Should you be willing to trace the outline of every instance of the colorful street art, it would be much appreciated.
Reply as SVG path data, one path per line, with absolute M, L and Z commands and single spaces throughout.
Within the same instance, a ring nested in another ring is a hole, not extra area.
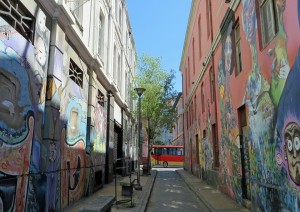
M 219 62 L 218 67 L 218 85 L 220 93 L 221 126 L 220 143 L 220 177 L 221 189 L 231 197 L 240 201 L 242 196 L 241 191 L 240 182 L 236 176 L 241 176 L 241 165 L 239 145 L 239 131 L 237 123 L 237 115 L 232 103 L 232 98 L 231 94 L 232 92 L 230 86 L 230 76 L 232 75 L 233 71 L 234 62 L 233 58 L 232 39 L 232 22 L 230 22 L 228 26 L 225 34 L 222 38 L 222 58 Z
M 276 0 L 276 9 L 278 16 L 278 31 L 275 41 L 274 48 L 268 50 L 268 55 L 273 57 L 271 70 L 262 70 L 258 61 L 258 44 L 256 40 L 257 26 L 255 7 L 255 1 L 247 0 L 243 0 L 243 26 L 247 40 L 250 46 L 252 57 L 252 66 L 244 99 L 249 111 L 248 116 L 249 132 L 248 136 L 250 160 L 251 178 L 251 192 L 253 205 L 261 210 L 265 211 L 282 210 L 295 211 L 299 210 L 299 197 L 292 195 L 299 189 L 297 186 L 298 170 L 297 161 L 299 157 L 297 154 L 298 136 L 297 132 L 298 126 L 297 117 L 300 110 L 293 109 L 297 104 L 299 96 L 299 91 L 291 78 L 295 79 L 300 76 L 297 73 L 298 65 L 298 55 L 292 70 L 290 66 L 287 53 L 288 51 L 286 43 L 288 38 L 285 31 L 283 16 L 287 4 L 295 4 L 295 1 Z M 268 71 L 271 71 L 271 79 L 269 83 L 265 77 Z
M 64 58 L 64 64 L 62 84 L 62 92 L 60 112 L 61 112 L 61 119 L 63 120 L 61 137 L 61 150 L 62 154 L 61 158 L 61 169 L 63 170 L 61 174 L 61 207 L 63 208 L 76 201 L 84 195 L 85 191 L 85 184 L 89 181 L 85 176 L 87 163 L 85 150 L 86 146 L 87 124 L 87 107 L 88 79 L 84 77 L 83 80 L 83 86 L 82 88 L 69 77 L 70 59 L 68 58 Z M 70 46 L 66 46 L 64 54 L 69 55 L 67 54 L 71 51 Z
M 102 182 L 104 182 L 105 170 L 104 163 L 105 165 L 106 144 L 107 121 L 107 112 L 106 108 L 97 103 L 95 108 L 94 111 L 94 127 L 91 132 L 91 142 L 93 145 L 93 150 L 91 154 L 92 160 L 95 167 L 94 172 L 98 172 L 101 171 L 102 175 L 101 183 Z
M 82 88 L 69 78 L 69 67 L 71 46 L 67 45 L 60 45 L 66 47 L 65 52 L 60 51 L 56 47 L 52 49 L 54 53 L 53 69 L 50 74 L 48 70 L 50 31 L 46 26 L 46 16 L 41 10 L 37 8 L 34 42 L 29 42 L 3 19 L 0 18 L 0 102 L 0 211 L 58 211 L 87 194 L 91 194 L 95 181 L 95 172 L 101 170 L 104 183 L 104 170 L 106 147 L 107 114 L 106 108 L 96 105 L 93 116 L 94 120 L 94 126 L 87 126 L 89 84 L 88 77 L 84 77 L 84 82 Z M 87 153 L 87 139 L 91 139 L 93 150 Z M 87 127 L 91 127 L 91 135 L 87 136 Z
M 36 30 L 34 46 L 24 38 L 4 20 L 0 17 L 0 28 L 6 32 L 6 36 L 1 36 L 0 41 L 0 123 L 0 164 L 0 189 L 1 193 L 0 200 L 0 211 L 23 211 L 27 208 L 38 210 L 45 209 L 39 207 L 33 202 L 29 202 L 26 200 L 38 199 L 37 195 L 42 194 L 39 198 L 43 199 L 45 195 L 35 189 L 36 193 L 32 193 L 34 189 L 32 183 L 35 179 L 35 174 L 39 172 L 39 167 L 34 168 L 35 146 L 41 146 L 42 140 L 42 129 L 45 98 L 48 52 L 50 34 L 49 30 L 45 28 L 45 14 L 39 9 L 37 13 Z M 45 185 L 45 180 L 41 180 L 39 189 L 43 189 Z M 46 201 L 42 200 L 43 204 Z
M 202 139 L 201 143 L 202 157 L 201 161 L 203 161 L 203 165 L 202 167 L 204 172 L 208 172 L 206 171 L 213 168 L 214 159 L 213 154 L 213 147 L 211 136 L 211 116 L 209 112 L 207 120 L 208 124 L 206 130 L 206 134 L 205 138 Z
M 193 36 L 198 40 L 199 26 L 192 25 L 204 10 L 200 7 L 193 11 L 188 27 L 187 37 L 188 43 L 185 45 L 182 64 L 186 63 L 188 58 L 201 58 L 195 62 L 199 81 L 189 90 L 183 92 L 187 100 L 194 98 L 201 89 L 199 85 L 215 82 L 208 78 L 210 70 L 217 72 L 217 109 L 216 113 L 217 135 L 219 146 L 219 155 L 220 167 L 214 167 L 212 161 L 217 158 L 215 147 L 211 141 L 211 123 L 210 111 L 215 105 L 208 106 L 208 110 L 198 114 L 205 129 L 189 123 L 185 135 L 185 141 L 187 156 L 188 167 L 192 167 L 192 149 L 191 135 L 195 135 L 194 130 L 196 129 L 199 135 L 203 133 L 209 136 L 201 135 L 199 150 L 199 164 L 202 170 L 208 174 L 208 183 L 217 183 L 219 189 L 240 203 L 251 201 L 251 211 L 300 211 L 300 102 L 300 41 L 299 37 L 300 29 L 300 0 L 294 0 L 243 0 L 220 6 L 212 0 L 211 7 L 212 11 L 219 11 L 212 18 L 214 36 L 211 43 L 202 46 L 204 50 L 211 49 L 204 58 L 191 50 L 191 44 Z M 242 61 L 240 70 L 235 70 L 238 61 Z M 190 77 L 187 71 L 182 71 L 186 78 Z M 219 178 L 215 179 L 213 173 L 217 173 Z M 205 91 L 204 95 L 210 96 L 210 92 Z M 190 88 L 190 84 L 185 84 L 184 88 Z M 186 106 L 192 103 L 185 101 Z M 201 3 L 195 1 L 196 6 Z M 187 64 L 183 69 L 189 68 Z M 224 14 L 223 19 L 219 15 Z M 237 58 L 242 60 L 233 61 Z M 215 46 L 214 40 L 218 42 Z M 184 119 L 190 122 L 189 118 Z

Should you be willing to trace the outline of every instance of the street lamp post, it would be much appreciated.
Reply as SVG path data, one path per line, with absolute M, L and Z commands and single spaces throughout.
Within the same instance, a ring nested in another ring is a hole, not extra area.
M 140 154 L 141 136 L 140 137 L 141 129 L 141 96 L 145 90 L 144 88 L 135 88 L 136 93 L 137 91 L 138 99 L 138 141 L 137 150 L 138 154 L 137 161 L 138 168 L 137 177 L 137 184 L 135 188 L 137 190 L 142 190 L 142 187 L 140 183 Z

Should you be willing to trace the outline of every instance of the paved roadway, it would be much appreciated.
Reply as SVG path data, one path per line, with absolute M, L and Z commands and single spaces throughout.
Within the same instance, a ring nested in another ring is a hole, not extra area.
M 146 209 L 147 212 L 157 212 L 161 211 L 165 212 L 184 211 L 188 212 L 197 211 L 206 212 L 204 211 L 209 211 L 206 207 L 188 187 L 179 175 L 175 172 L 176 168 L 157 168 L 153 167 L 158 171 L 156 178 L 148 205 Z

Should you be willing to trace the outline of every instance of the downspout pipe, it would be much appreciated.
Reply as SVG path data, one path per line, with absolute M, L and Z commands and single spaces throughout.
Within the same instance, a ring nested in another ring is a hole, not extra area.
M 214 51 L 212 51 L 212 57 L 211 55 L 212 61 L 212 68 L 213 72 L 214 84 L 213 86 L 215 87 L 213 95 L 214 95 L 214 99 L 215 113 L 215 126 L 216 124 L 215 131 L 215 136 L 216 142 L 219 142 L 218 127 L 218 117 L 217 110 L 216 95 L 216 86 L 215 86 L 217 81 L 215 77 L 215 72 Z M 209 0 L 209 8 L 210 22 L 211 28 L 210 26 L 211 41 L 211 45 L 213 45 L 213 36 L 214 38 L 213 31 L 213 26 L 212 15 L 212 11 L 211 0 Z M 219 167 L 219 164 L 215 164 L 214 163 L 215 167 Z M 218 147 L 219 149 L 219 144 Z M 219 150 L 218 151 L 219 153 Z

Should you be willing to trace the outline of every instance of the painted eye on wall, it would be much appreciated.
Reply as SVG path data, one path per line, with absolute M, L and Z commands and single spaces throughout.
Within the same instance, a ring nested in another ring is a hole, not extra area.
M 293 144 L 291 140 L 290 139 L 287 141 L 288 145 L 288 150 L 291 151 L 292 151 L 293 147 Z
M 297 135 L 294 139 L 294 144 L 296 151 L 299 151 L 300 147 L 300 140 L 298 136 Z

